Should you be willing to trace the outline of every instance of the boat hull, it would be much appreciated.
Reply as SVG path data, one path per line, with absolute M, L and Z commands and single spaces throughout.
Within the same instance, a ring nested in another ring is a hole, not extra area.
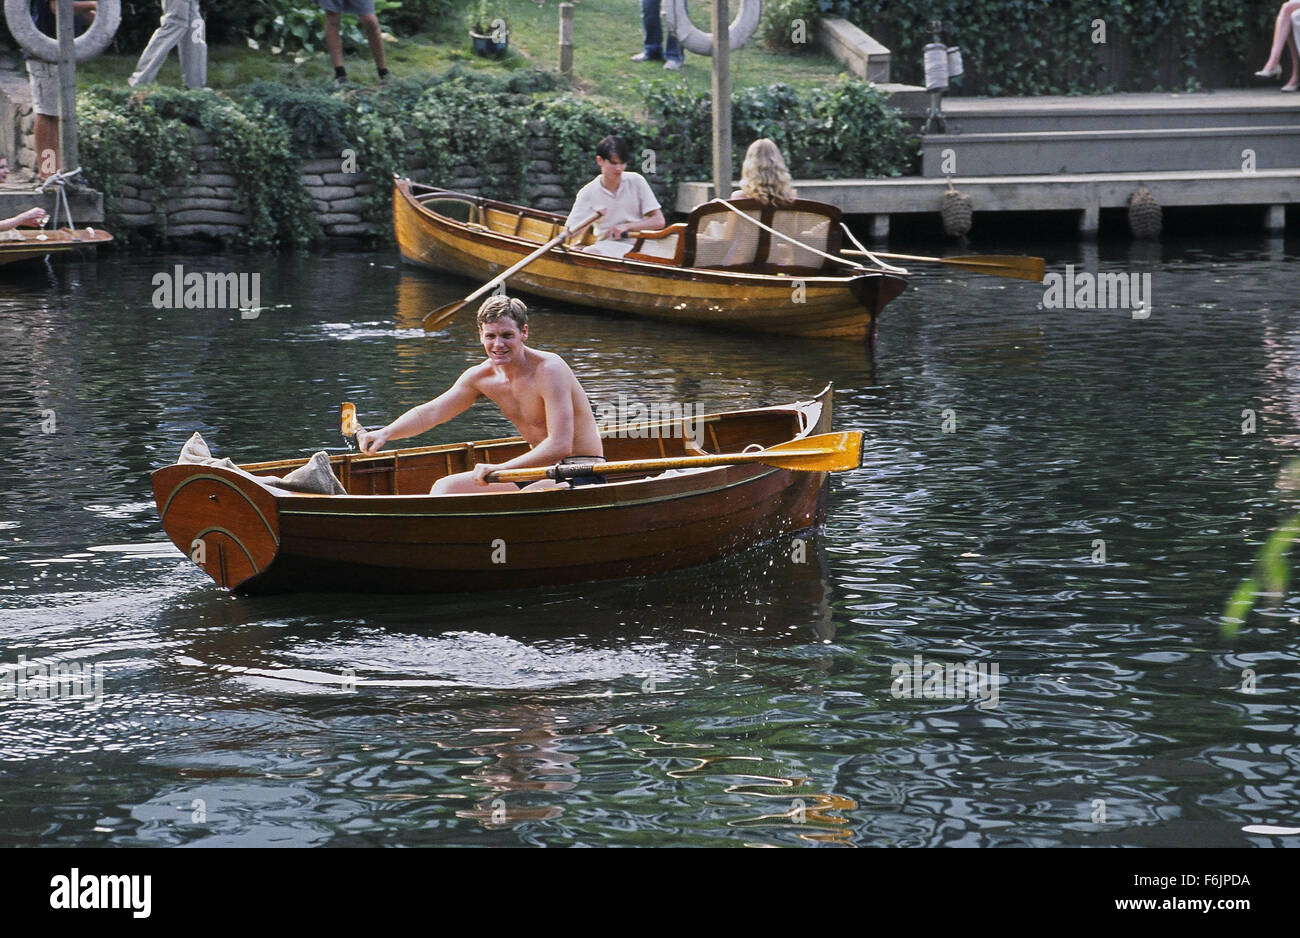
M 114 240 L 108 232 L 97 229 L 86 229 L 45 231 L 34 229 L 13 229 L 0 234 L 0 265 L 37 260 L 51 254 L 68 252 L 96 246 Z
M 248 478 L 216 467 L 175 465 L 153 473 L 155 496 L 167 535 L 219 584 L 242 593 L 311 592 L 453 592 L 537 586 L 646 575 L 711 562 L 768 539 L 820 525 L 826 514 L 828 474 L 739 465 L 566 490 L 469 496 L 369 495 L 311 496 L 271 491 Z M 723 452 L 747 439 L 770 446 L 782 425 L 801 427 L 795 437 L 829 431 L 831 420 L 830 388 L 816 399 L 782 408 L 714 415 L 712 438 Z M 398 451 L 392 457 L 394 470 L 402 459 L 417 471 L 421 460 L 446 458 L 446 471 L 460 471 L 450 448 Z M 361 468 L 375 459 L 340 455 L 333 460 L 350 493 L 365 490 Z M 622 458 L 630 441 L 607 440 L 607 456 Z M 256 472 L 284 464 L 255 464 L 244 468 Z M 640 450 L 664 441 L 640 440 Z
M 511 278 L 511 288 L 563 303 L 690 325 L 816 338 L 872 338 L 879 312 L 906 287 L 902 277 L 873 272 L 849 276 L 795 276 L 675 267 L 671 265 L 605 257 L 556 247 Z M 430 210 L 414 197 L 408 180 L 396 180 L 394 190 L 395 235 L 403 259 L 415 265 L 458 274 L 480 281 L 491 279 L 536 249 L 546 238 L 529 238 L 469 225 Z M 560 216 L 507 206 L 542 227 L 564 219 Z

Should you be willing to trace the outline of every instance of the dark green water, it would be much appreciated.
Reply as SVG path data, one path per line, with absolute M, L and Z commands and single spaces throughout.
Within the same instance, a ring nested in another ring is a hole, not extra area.
M 868 431 L 866 468 L 833 481 L 830 520 L 798 564 L 789 538 L 717 565 L 649 579 L 492 595 L 235 598 L 218 589 L 166 540 L 155 516 L 148 471 L 173 459 L 192 430 L 238 462 L 338 447 L 338 403 L 349 398 L 373 425 L 440 391 L 476 357 L 470 318 L 433 337 L 418 329 L 421 314 L 466 292 L 468 285 L 398 268 L 390 251 L 314 257 L 121 257 L 0 276 L 0 465 L 0 664 L 64 659 L 104 666 L 103 700 L 0 699 L 0 843 L 26 845 L 1179 845 L 1294 845 L 1300 839 L 1243 833 L 1245 824 L 1298 825 L 1300 601 L 1289 597 L 1253 616 L 1234 644 L 1218 637 L 1217 614 L 1289 503 L 1275 481 L 1300 439 L 1300 326 L 1291 256 L 1263 241 L 1054 255 L 1048 267 L 1152 273 L 1154 314 L 1137 321 L 1125 310 L 1040 310 L 1040 285 L 926 272 L 886 312 L 874 361 L 856 344 L 725 335 L 553 310 L 537 313 L 532 342 L 567 358 L 596 403 L 628 397 L 728 409 L 792 401 L 835 381 L 837 426 Z M 179 262 L 191 269 L 261 271 L 263 312 L 251 321 L 232 311 L 154 310 L 151 277 Z M 894 671 L 923 660 L 998 668 L 982 699 L 895 697 Z M 510 433 L 484 403 L 429 437 L 431 443 Z M 1257 432 L 1242 434 L 1243 409 L 1255 411 Z

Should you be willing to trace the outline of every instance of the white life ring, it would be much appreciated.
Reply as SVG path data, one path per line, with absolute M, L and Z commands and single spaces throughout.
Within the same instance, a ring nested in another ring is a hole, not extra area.
M 671 32 L 685 49 L 700 55 L 712 56 L 713 34 L 697 29 L 692 23 L 686 10 L 686 0 L 670 0 L 664 15 Z M 761 0 L 740 0 L 740 9 L 729 27 L 730 50 L 742 48 L 756 32 L 761 15 Z
M 30 0 L 4 0 L 4 11 L 10 33 L 27 54 L 41 61 L 58 62 L 58 41 L 46 35 L 37 28 L 30 11 Z M 98 9 L 90 27 L 75 39 L 76 61 L 85 61 L 104 52 L 112 41 L 120 24 L 121 14 L 121 0 L 98 0 Z

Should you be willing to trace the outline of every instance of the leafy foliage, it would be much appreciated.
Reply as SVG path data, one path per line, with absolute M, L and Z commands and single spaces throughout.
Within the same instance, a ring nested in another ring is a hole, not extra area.
M 625 140 L 632 152 L 632 168 L 636 168 L 643 146 L 643 131 L 631 118 L 611 108 L 566 94 L 541 104 L 538 111 L 551 133 L 556 173 L 561 175 L 568 190 L 575 192 L 595 175 L 594 153 L 596 144 L 607 135 L 615 135 Z
M 298 51 L 310 53 L 325 47 L 325 30 L 324 15 L 315 0 L 258 0 L 259 11 L 248 24 L 248 35 L 269 48 L 272 53 Z M 345 51 L 366 47 L 367 41 L 356 17 L 346 16 L 340 20 L 340 35 Z M 402 4 L 396 0 L 374 0 L 375 12 L 382 24 L 389 12 L 400 8 Z
M 781 84 L 744 89 L 733 96 L 733 173 L 738 173 L 747 146 L 759 137 L 769 137 L 780 147 L 794 177 L 826 175 L 870 177 L 895 176 L 907 171 L 918 157 L 918 146 L 906 124 L 884 95 L 865 83 L 849 80 L 816 88 L 802 97 L 789 86 Z M 661 170 L 672 185 L 691 178 L 708 177 L 711 173 L 710 101 L 707 93 L 693 93 L 678 85 L 663 82 L 647 85 L 647 111 L 653 116 L 647 134 L 659 147 Z
M 1251 78 L 1246 63 L 1263 60 L 1262 51 L 1270 38 L 1279 0 L 978 0 L 939 0 L 924 4 L 891 0 L 818 0 L 823 13 L 842 16 L 859 25 L 892 50 L 892 80 L 915 84 L 923 84 L 922 47 L 931 40 L 928 22 L 938 18 L 953 28 L 943 39 L 961 46 L 966 73 L 961 82 L 965 92 L 986 95 L 1091 93 L 1113 90 L 1196 89 L 1204 85 L 1247 84 Z
M 194 126 L 211 133 L 217 155 L 231 165 L 238 187 L 238 200 L 251 222 L 240 241 L 247 247 L 305 243 L 319 236 L 319 228 L 297 172 L 297 161 L 285 123 L 252 99 L 235 99 L 214 92 L 152 87 L 147 91 L 131 93 L 126 89 L 92 89 L 79 95 L 78 110 L 82 138 L 82 160 L 88 182 L 105 192 L 107 216 L 111 217 L 118 209 L 117 173 L 134 172 L 159 193 L 158 205 L 185 186 L 187 178 L 195 172 Z
M 710 109 L 707 95 L 690 92 L 682 83 L 664 81 L 646 86 L 648 122 L 569 93 L 553 94 L 564 80 L 552 73 L 522 71 L 505 75 L 455 68 L 436 78 L 394 80 L 379 86 L 332 92 L 269 82 L 254 83 L 237 95 L 154 87 L 131 94 L 125 89 L 92 89 L 79 98 L 88 179 L 106 192 L 109 219 L 117 210 L 116 173 L 136 172 L 161 194 L 174 193 L 195 170 L 193 127 L 207 131 L 238 181 L 241 203 L 253 221 L 243 241 L 257 247 L 303 243 L 319 236 L 311 201 L 298 176 L 300 159 L 354 151 L 357 170 L 371 186 L 365 215 L 377 233 L 391 231 L 391 177 L 424 163 L 428 182 L 449 187 L 463 176 L 477 176 L 482 194 L 509 202 L 525 202 L 529 189 L 530 125 L 551 136 L 556 171 L 573 193 L 593 175 L 592 155 L 596 142 L 610 133 L 625 138 L 642 172 L 652 172 L 667 185 L 710 175 Z M 767 135 L 779 143 L 796 177 L 828 173 L 857 176 L 898 175 L 915 159 L 916 147 L 904 123 L 882 95 L 861 82 L 845 81 L 801 94 L 784 85 L 745 89 L 734 97 L 736 170 L 751 140 Z
M 762 14 L 759 26 L 759 34 L 765 46 L 772 51 L 790 54 L 798 54 L 813 49 L 815 32 L 820 16 L 820 0 L 766 0 L 763 5 Z

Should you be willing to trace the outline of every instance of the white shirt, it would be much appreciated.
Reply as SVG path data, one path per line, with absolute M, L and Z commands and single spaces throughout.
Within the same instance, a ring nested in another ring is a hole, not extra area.
M 595 223 L 595 231 L 598 238 L 611 227 L 632 225 L 634 229 L 650 214 L 661 208 L 648 182 L 640 174 L 624 170 L 617 192 L 612 193 L 602 185 L 603 176 L 598 176 L 580 190 L 565 226 L 570 228 L 581 223 L 597 211 L 606 213 Z

